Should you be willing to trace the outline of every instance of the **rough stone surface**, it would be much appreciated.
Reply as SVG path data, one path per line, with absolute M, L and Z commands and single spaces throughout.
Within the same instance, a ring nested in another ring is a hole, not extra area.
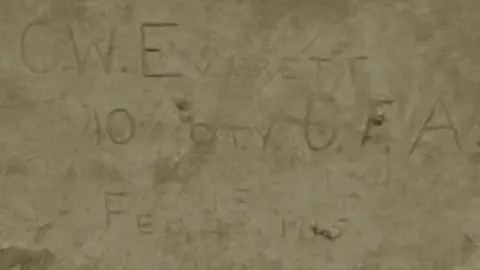
M 480 170 L 480 98 L 479 1 L 417 0 L 382 1 L 378 0 L 137 0 L 1 0 L 0 7 L 0 242 L 5 248 L 0 254 L 0 270 L 16 267 L 32 269 L 265 269 L 438 269 L 480 269 L 480 259 L 477 243 L 480 239 Z M 338 228 L 342 236 L 332 241 L 315 235 L 310 228 L 313 222 L 322 228 Z

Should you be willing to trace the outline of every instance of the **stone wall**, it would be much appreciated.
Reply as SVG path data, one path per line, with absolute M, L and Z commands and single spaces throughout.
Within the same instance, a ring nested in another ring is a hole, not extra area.
M 480 235 L 478 218 L 480 114 L 478 29 L 480 4 L 474 1 L 418 0 L 384 1 L 334 0 L 187 0 L 45 0 L 41 1 L 5 0 L 0 2 L 0 173 L 0 240 L 6 247 L 0 255 L 0 267 L 35 268 L 37 264 L 60 269 L 365 269 L 476 269 L 479 260 L 476 250 Z

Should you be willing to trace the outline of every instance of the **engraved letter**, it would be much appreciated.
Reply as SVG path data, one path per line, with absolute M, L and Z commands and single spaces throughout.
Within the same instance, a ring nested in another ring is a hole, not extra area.
M 331 60 L 331 59 L 326 58 L 310 57 L 309 60 L 315 61 L 316 65 L 315 79 L 316 87 L 317 87 L 321 89 L 322 90 L 315 93 L 320 94 L 322 99 L 329 102 L 335 102 L 335 98 L 333 97 L 331 93 L 324 91 L 320 80 L 320 76 L 321 72 L 326 70 L 326 66 L 330 64 Z
M 123 198 L 128 194 L 125 192 L 105 192 L 104 195 L 104 201 L 106 213 L 106 221 L 107 227 L 109 227 L 111 223 L 111 218 L 110 220 L 111 215 L 119 215 L 123 214 L 127 212 L 126 210 L 119 210 L 111 209 L 110 206 L 111 200 L 110 202 L 111 197 Z
M 79 74 L 85 73 L 85 68 L 86 62 L 90 54 L 92 47 L 95 49 L 99 58 L 101 64 L 106 73 L 109 73 L 111 68 L 115 37 L 116 33 L 116 29 L 115 28 L 110 32 L 110 36 L 108 42 L 108 46 L 107 51 L 104 55 L 101 51 L 98 44 L 101 40 L 99 40 L 89 43 L 86 49 L 85 53 L 82 57 L 75 38 L 74 32 L 72 26 L 68 23 L 67 28 L 69 33 L 73 48 L 74 55 L 77 63 L 77 67 Z
M 373 104 L 373 108 L 371 112 L 369 112 L 365 125 L 365 127 L 362 138 L 361 143 L 361 147 L 363 147 L 371 138 L 371 131 L 372 131 L 374 127 L 379 127 L 383 125 L 387 120 L 385 113 L 382 107 L 385 105 L 391 105 L 393 104 L 393 100 L 389 99 L 381 99 L 377 101 Z
M 264 150 L 265 151 L 268 141 L 271 137 L 273 128 L 274 128 L 275 124 L 275 122 L 272 122 L 264 134 L 263 134 L 256 128 L 254 129 L 255 131 L 260 137 L 262 141 L 262 150 Z
M 334 143 L 336 135 L 336 134 L 332 127 L 332 131 L 330 137 L 324 144 L 320 146 L 314 145 L 311 139 L 311 132 L 312 126 L 315 124 L 310 121 L 315 101 L 314 93 L 310 93 L 310 95 L 307 95 L 306 106 L 306 114 L 304 120 L 304 137 L 308 148 L 312 151 L 316 152 L 324 150 L 331 146 Z M 319 126 L 319 123 L 314 125 Z
M 444 103 L 440 96 L 438 97 L 428 116 L 420 129 L 416 138 L 409 152 L 409 157 L 413 153 L 416 147 L 423 135 L 427 131 L 433 131 L 442 130 L 446 129 L 452 131 L 454 138 L 454 140 L 458 150 L 462 149 L 461 148 L 458 133 L 451 120 L 450 115 L 447 108 Z M 428 126 L 434 115 L 437 110 L 438 104 L 443 108 L 448 123 L 446 125 L 434 126 Z
M 203 145 L 208 145 L 212 144 L 215 141 L 216 137 L 216 131 L 214 128 L 209 125 L 205 123 L 194 123 L 191 125 L 190 132 L 190 137 L 192 141 L 196 144 Z M 195 134 L 195 129 L 197 129 L 198 128 L 202 128 L 209 131 L 210 135 L 206 138 L 208 139 L 199 139 Z
M 151 73 L 147 72 L 146 53 L 149 52 L 160 52 L 160 49 L 156 48 L 146 48 L 146 28 L 163 27 L 169 27 L 178 26 L 178 23 L 142 23 L 140 28 L 141 38 L 141 42 L 140 40 L 141 45 L 140 60 L 142 73 L 144 77 L 150 78 L 154 78 L 177 77 L 182 77 L 182 75 L 178 73 Z
M 360 121 L 360 118 L 364 116 L 367 103 L 368 91 L 370 83 L 370 79 L 366 71 L 366 60 L 369 59 L 365 56 L 356 56 L 348 59 L 349 73 L 352 85 L 355 91 L 355 105 L 357 109 L 357 117 L 356 121 Z
M 242 131 L 248 130 L 249 129 L 248 127 L 240 126 L 226 126 L 219 129 L 224 130 L 225 130 L 230 138 L 234 147 L 237 148 L 238 148 L 237 132 Z
M 330 62 L 330 59 L 325 58 L 311 57 L 308 59 L 311 60 L 315 62 L 316 64 L 316 71 L 315 78 L 317 85 L 320 83 L 319 76 L 320 71 L 322 68 L 325 62 Z
M 113 110 L 107 115 L 106 124 L 106 130 L 109 137 L 113 143 L 118 144 L 128 144 L 133 138 L 135 134 L 135 120 L 133 116 L 129 113 L 127 109 L 123 108 L 118 108 Z M 127 135 L 123 138 L 118 138 L 112 134 L 114 133 L 114 132 L 111 125 L 112 117 L 118 113 L 122 113 L 126 115 L 128 119 L 129 123 L 129 130 L 128 135 Z
M 96 112 L 94 112 L 93 115 L 95 123 L 95 136 L 97 144 L 101 145 L 102 141 L 103 137 L 104 139 L 105 134 L 106 133 L 102 132 L 100 121 Z
M 33 73 L 45 73 L 50 71 L 54 69 L 55 65 L 52 60 L 51 66 L 42 68 L 34 67 L 32 64 L 28 59 L 26 51 L 26 42 L 27 36 L 30 30 L 35 26 L 47 26 L 48 24 L 47 22 L 43 22 L 37 21 L 38 22 L 33 22 L 28 24 L 25 28 L 22 34 L 21 39 L 21 56 L 24 63 L 29 70 Z
M 359 63 L 364 64 L 368 57 L 364 56 L 357 56 L 348 59 L 349 69 L 349 73 L 353 80 L 355 84 L 357 83 L 356 79 L 367 79 L 365 78 L 361 78 L 360 75 L 364 75 L 365 74 L 360 74 L 358 73 L 363 73 L 363 71 L 359 71 L 360 67 L 357 66 Z M 367 83 L 367 81 L 360 81 L 360 87 L 364 87 L 368 86 L 364 83 Z M 358 62 L 358 61 L 362 61 L 363 62 Z M 355 85 L 355 86 L 359 86 L 357 85 Z M 361 89 L 364 90 L 366 89 Z
M 137 217 L 137 227 L 138 231 L 142 234 L 153 234 L 153 230 L 152 226 L 153 224 L 151 220 L 152 218 L 150 214 L 138 214 Z

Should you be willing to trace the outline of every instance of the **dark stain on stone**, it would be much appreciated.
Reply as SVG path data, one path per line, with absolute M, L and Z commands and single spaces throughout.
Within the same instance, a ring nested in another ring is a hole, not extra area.
M 47 234 L 53 227 L 52 223 L 48 223 L 42 226 L 37 229 L 37 232 L 34 238 L 34 242 L 36 243 L 40 243 L 44 238 Z
M 189 105 L 186 100 L 182 99 L 180 100 L 175 100 L 175 105 L 179 111 L 185 111 L 189 109 Z
M 15 156 L 11 156 L 6 160 L 5 171 L 6 172 L 4 172 L 6 176 L 10 176 L 25 175 L 27 172 L 27 162 L 20 158 Z
M 20 267 L 20 270 L 45 270 L 49 268 L 56 260 L 56 255 L 48 249 L 43 249 L 36 251 L 34 251 L 17 247 L 8 247 L 0 250 L 0 269 L 3 270 L 9 269 L 13 267 Z
M 189 123 L 193 122 L 193 116 L 191 113 L 191 102 L 190 102 L 185 98 L 174 98 L 172 101 L 179 112 L 181 121 L 184 123 Z

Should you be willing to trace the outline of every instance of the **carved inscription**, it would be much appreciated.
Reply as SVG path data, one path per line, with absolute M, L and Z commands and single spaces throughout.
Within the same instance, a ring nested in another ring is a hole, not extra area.
M 106 125 L 105 130 L 103 129 L 99 118 L 96 112 L 93 113 L 94 126 L 94 130 L 96 142 L 100 145 L 102 143 L 102 139 L 107 135 L 114 144 L 127 144 L 132 141 L 135 135 L 136 126 L 136 122 L 134 117 L 130 113 L 127 109 L 123 108 L 118 108 L 109 112 L 106 118 Z M 115 127 L 114 122 L 114 118 L 117 118 L 122 115 L 124 115 L 128 123 L 127 132 L 121 132 L 125 134 L 123 136 L 119 136 L 118 128 Z M 87 130 L 91 123 L 91 118 L 88 118 L 87 122 L 83 129 L 84 133 Z
M 238 136 L 237 132 L 252 132 L 258 136 L 262 142 L 262 150 L 266 150 L 267 145 L 272 135 L 272 131 L 276 123 L 274 122 L 273 121 L 263 133 L 261 131 L 258 127 L 236 126 L 223 126 L 217 129 L 220 131 L 225 132 L 230 135 L 232 142 L 233 146 L 238 149 L 238 140 L 237 136 Z
M 296 153 L 291 155 L 290 158 L 290 169 L 294 169 L 301 166 L 305 165 L 306 161 L 305 155 L 299 152 L 298 152 Z
M 260 139 L 262 143 L 262 150 L 265 151 L 272 136 L 273 136 L 277 121 L 284 121 L 297 126 L 303 130 L 305 142 L 309 150 L 316 152 L 328 149 L 335 141 L 337 135 L 334 127 L 330 127 L 310 120 L 312 115 L 313 105 L 311 99 L 307 99 L 306 114 L 304 119 L 299 119 L 287 116 L 278 119 L 270 123 L 267 129 L 262 133 L 258 127 L 234 126 L 225 126 L 217 128 L 220 131 L 226 131 L 231 137 L 233 145 L 237 148 L 237 132 L 253 131 Z M 322 144 L 318 145 L 312 141 L 313 133 L 323 133 L 328 139 Z
M 135 126 L 136 126 L 134 117 L 129 113 L 127 109 L 123 108 L 118 108 L 113 110 L 107 115 L 106 124 L 106 130 L 109 137 L 112 142 L 116 144 L 128 144 L 133 138 L 135 134 Z M 125 115 L 128 120 L 129 126 L 127 135 L 126 135 L 122 138 L 117 137 L 117 135 L 113 135 L 116 133 L 113 128 L 112 122 L 112 118 L 117 114 L 121 114 Z
M 37 27 L 42 27 L 49 26 L 49 22 L 39 21 L 34 21 L 36 22 L 29 23 L 24 29 L 21 38 L 21 57 L 25 65 L 29 70 L 30 72 L 35 73 L 46 73 L 54 69 L 56 64 L 55 65 L 54 57 L 52 56 L 50 65 L 46 67 L 37 67 L 33 65 L 27 53 L 27 47 L 26 43 L 28 35 Z
M 286 238 L 290 237 L 288 232 L 293 230 L 294 231 L 293 238 L 298 241 L 302 241 L 304 237 L 303 232 L 304 222 L 304 217 L 297 216 L 293 220 L 286 217 L 282 217 L 281 222 L 281 234 L 282 238 Z
M 137 228 L 140 233 L 145 235 L 149 235 L 153 234 L 153 227 L 152 216 L 149 214 L 138 214 L 136 218 L 137 223 L 136 221 Z
M 118 215 L 116 216 L 121 215 L 127 213 L 128 211 L 124 209 L 119 209 L 115 207 L 112 207 L 112 203 L 116 202 L 112 200 L 117 200 L 118 204 L 120 200 L 125 199 L 125 197 L 129 194 L 126 192 L 105 192 L 104 195 L 104 205 L 106 213 L 106 223 L 107 227 L 110 227 L 111 223 L 111 216 Z
M 196 144 L 203 145 L 209 145 L 213 144 L 216 139 L 216 134 L 217 132 L 214 127 L 211 126 L 205 123 L 192 123 L 191 127 L 190 128 L 190 137 L 192 141 Z M 203 134 L 208 133 L 207 135 L 203 135 L 203 136 L 199 134 L 200 132 L 205 133 Z
M 97 144 L 99 144 L 100 145 L 105 134 L 102 131 L 100 121 L 97 113 L 95 112 L 94 111 L 93 118 L 94 116 L 95 126 L 95 136 Z
M 322 145 L 315 145 L 312 141 L 311 136 L 312 128 L 312 124 L 310 120 L 313 111 L 315 99 L 313 93 L 309 93 L 312 95 L 307 95 L 306 104 L 306 110 L 303 129 L 304 127 L 304 135 L 305 141 L 309 150 L 316 152 L 321 151 L 326 149 L 332 145 L 334 141 L 336 136 L 335 131 L 332 131 L 332 132 L 328 140 Z
M 147 58 L 147 53 L 159 53 L 161 50 L 158 48 L 146 47 L 146 37 L 147 29 L 150 28 L 173 27 L 177 26 L 180 24 L 169 22 L 165 23 L 153 22 L 148 23 L 142 23 L 140 27 L 141 39 L 140 41 L 141 45 L 141 55 L 140 60 L 141 64 L 141 68 L 143 76 L 149 78 L 164 78 L 171 77 L 175 78 L 178 77 L 182 77 L 182 74 L 178 73 L 152 73 L 148 71 Z
M 315 81 L 317 85 L 320 83 L 320 77 L 319 75 L 325 66 L 326 64 L 330 62 L 330 59 L 327 58 L 311 57 L 308 59 L 315 62 L 316 70 L 315 77 Z
M 371 138 L 371 131 L 376 128 L 382 126 L 386 120 L 385 111 L 384 113 L 383 106 L 386 105 L 391 105 L 393 104 L 393 100 L 389 99 L 381 99 L 383 100 L 378 100 L 374 105 L 372 111 L 368 113 L 368 116 L 366 120 L 365 127 L 361 142 L 361 147 L 363 147 Z
M 414 152 L 418 144 L 425 132 L 430 131 L 450 130 L 453 134 L 454 141 L 456 145 L 459 152 L 461 149 L 458 132 L 451 120 L 450 114 L 442 98 L 439 96 L 430 111 L 428 115 L 420 129 L 417 136 L 414 141 L 411 147 L 409 152 L 409 156 Z M 446 116 L 447 124 L 443 125 L 435 126 L 429 126 L 429 124 L 432 120 L 434 116 L 437 111 L 438 105 L 442 108 Z
M 97 52 L 97 55 L 103 68 L 106 73 L 109 73 L 111 69 L 113 52 L 116 33 L 116 27 L 110 33 L 106 53 L 102 53 L 101 49 L 99 48 L 99 44 L 102 40 L 95 41 L 88 44 L 83 56 L 76 40 L 73 28 L 71 24 L 67 24 L 67 28 L 72 45 L 74 56 L 76 60 L 77 68 L 79 74 L 83 74 L 85 71 L 86 62 L 90 55 L 92 48 Z
M 320 83 L 320 75 L 326 65 L 338 58 L 342 61 L 347 61 L 349 74 L 356 92 L 355 98 L 358 109 L 357 117 L 363 115 L 363 110 L 369 110 L 365 101 L 368 96 L 369 78 L 365 71 L 366 56 L 360 56 L 346 57 L 332 54 L 331 58 L 319 57 L 310 57 L 304 60 L 314 62 L 316 68 L 315 79 L 318 84 Z M 78 73 L 83 74 L 93 50 L 105 72 L 109 74 L 113 65 L 113 55 L 115 46 L 117 29 L 113 28 L 106 39 L 90 41 L 83 50 L 78 45 L 78 39 L 71 24 L 67 23 L 65 28 L 69 35 L 76 63 Z M 114 144 L 127 144 L 135 137 L 135 118 L 125 109 L 116 109 L 108 114 L 105 133 L 102 129 L 98 116 L 94 114 L 96 140 L 99 145 L 106 134 Z M 332 126 L 323 127 L 320 123 L 311 122 L 315 99 L 310 94 L 307 98 L 305 109 L 306 110 L 302 125 L 305 142 L 309 150 L 317 152 L 327 149 L 335 142 L 337 130 Z M 452 132 L 456 146 L 460 150 L 459 136 L 456 128 L 451 121 L 449 113 L 442 99 L 439 98 L 420 130 L 409 152 L 409 156 L 413 153 L 426 131 L 441 130 L 446 129 Z M 147 54 L 152 53 L 161 53 L 161 48 L 147 45 L 148 30 L 170 27 L 178 27 L 179 23 L 169 22 L 145 22 L 140 25 L 140 63 L 143 76 L 149 78 L 182 77 L 182 73 L 168 72 L 150 72 L 147 63 Z M 26 25 L 21 36 L 21 58 L 28 69 L 33 73 L 45 73 L 51 71 L 57 67 L 56 58 L 52 55 L 52 60 L 45 66 L 34 64 L 28 51 L 28 37 L 35 33 L 35 29 L 49 27 L 51 23 L 44 21 L 35 21 Z M 296 58 L 278 58 L 279 66 L 273 73 L 267 70 L 271 62 L 263 57 L 260 61 L 260 72 L 266 72 L 268 81 L 262 84 L 260 88 L 268 84 L 277 73 L 284 79 L 299 79 L 292 67 L 292 63 L 300 60 Z M 211 144 L 215 141 L 218 129 L 205 123 L 194 123 L 190 130 L 190 136 L 193 142 L 203 145 Z M 129 122 L 125 136 L 115 135 L 111 123 L 114 116 L 124 114 Z M 383 115 L 378 114 L 368 118 L 361 143 L 362 147 L 368 140 L 370 131 L 386 119 Z M 447 116 L 447 124 L 434 127 L 428 125 L 436 112 L 438 106 L 442 107 Z M 245 129 L 251 129 L 259 135 L 263 142 L 262 149 L 265 150 L 268 141 L 273 132 L 275 122 L 263 134 L 256 128 L 241 128 Z M 209 62 L 201 69 L 197 64 L 196 67 L 203 76 L 210 67 Z M 322 143 L 315 142 L 314 137 L 320 133 L 324 133 Z M 237 145 L 236 133 L 242 130 L 232 130 L 233 144 Z M 102 50 L 100 44 L 101 40 L 106 42 L 106 49 Z M 183 118 L 184 122 L 193 122 L 190 116 Z M 328 94 L 322 93 L 331 101 L 335 101 Z M 207 136 L 198 135 L 203 133 Z
M 296 72 L 292 66 L 300 61 L 299 59 L 291 57 L 285 57 L 278 60 L 278 67 L 273 71 L 268 71 L 268 67 L 273 64 L 267 58 L 256 59 L 260 66 L 258 73 L 261 74 L 265 74 L 261 77 L 265 78 L 264 80 L 260 80 L 261 82 L 254 88 L 257 90 L 261 90 L 271 83 L 278 74 L 282 79 L 291 80 L 298 79 Z
M 359 119 L 365 115 L 365 110 L 368 109 L 367 99 L 369 95 L 368 91 L 370 87 L 370 76 L 366 72 L 367 56 L 355 56 L 347 59 L 349 70 L 348 69 L 351 82 L 354 88 L 355 93 L 354 93 L 357 116 Z
M 102 67 L 107 74 L 111 71 L 113 65 L 114 51 L 116 40 L 117 29 L 113 28 L 109 33 L 107 40 L 103 39 L 97 39 L 89 42 L 84 50 L 79 47 L 78 39 L 71 23 L 66 23 L 65 29 L 70 39 L 73 54 L 76 64 L 78 74 L 81 75 L 85 73 L 88 59 L 91 57 L 92 51 L 95 51 L 99 61 Z M 152 28 L 171 27 L 178 26 L 177 23 L 146 22 L 140 25 L 140 64 L 143 77 L 151 78 L 182 77 L 182 73 L 172 72 L 165 72 L 157 73 L 148 71 L 147 58 L 147 53 L 161 53 L 161 48 L 148 47 L 146 44 L 147 36 L 147 30 Z M 26 25 L 21 36 L 20 55 L 27 69 L 33 73 L 46 73 L 54 70 L 57 66 L 56 60 L 53 55 L 49 64 L 45 67 L 41 67 L 37 66 L 32 63 L 31 55 L 27 51 L 27 41 L 29 36 L 34 33 L 37 28 L 50 26 L 50 22 L 40 21 L 35 21 Z M 106 42 L 106 50 L 102 50 L 100 44 L 103 40 Z M 208 66 L 204 68 L 202 75 L 208 70 Z

